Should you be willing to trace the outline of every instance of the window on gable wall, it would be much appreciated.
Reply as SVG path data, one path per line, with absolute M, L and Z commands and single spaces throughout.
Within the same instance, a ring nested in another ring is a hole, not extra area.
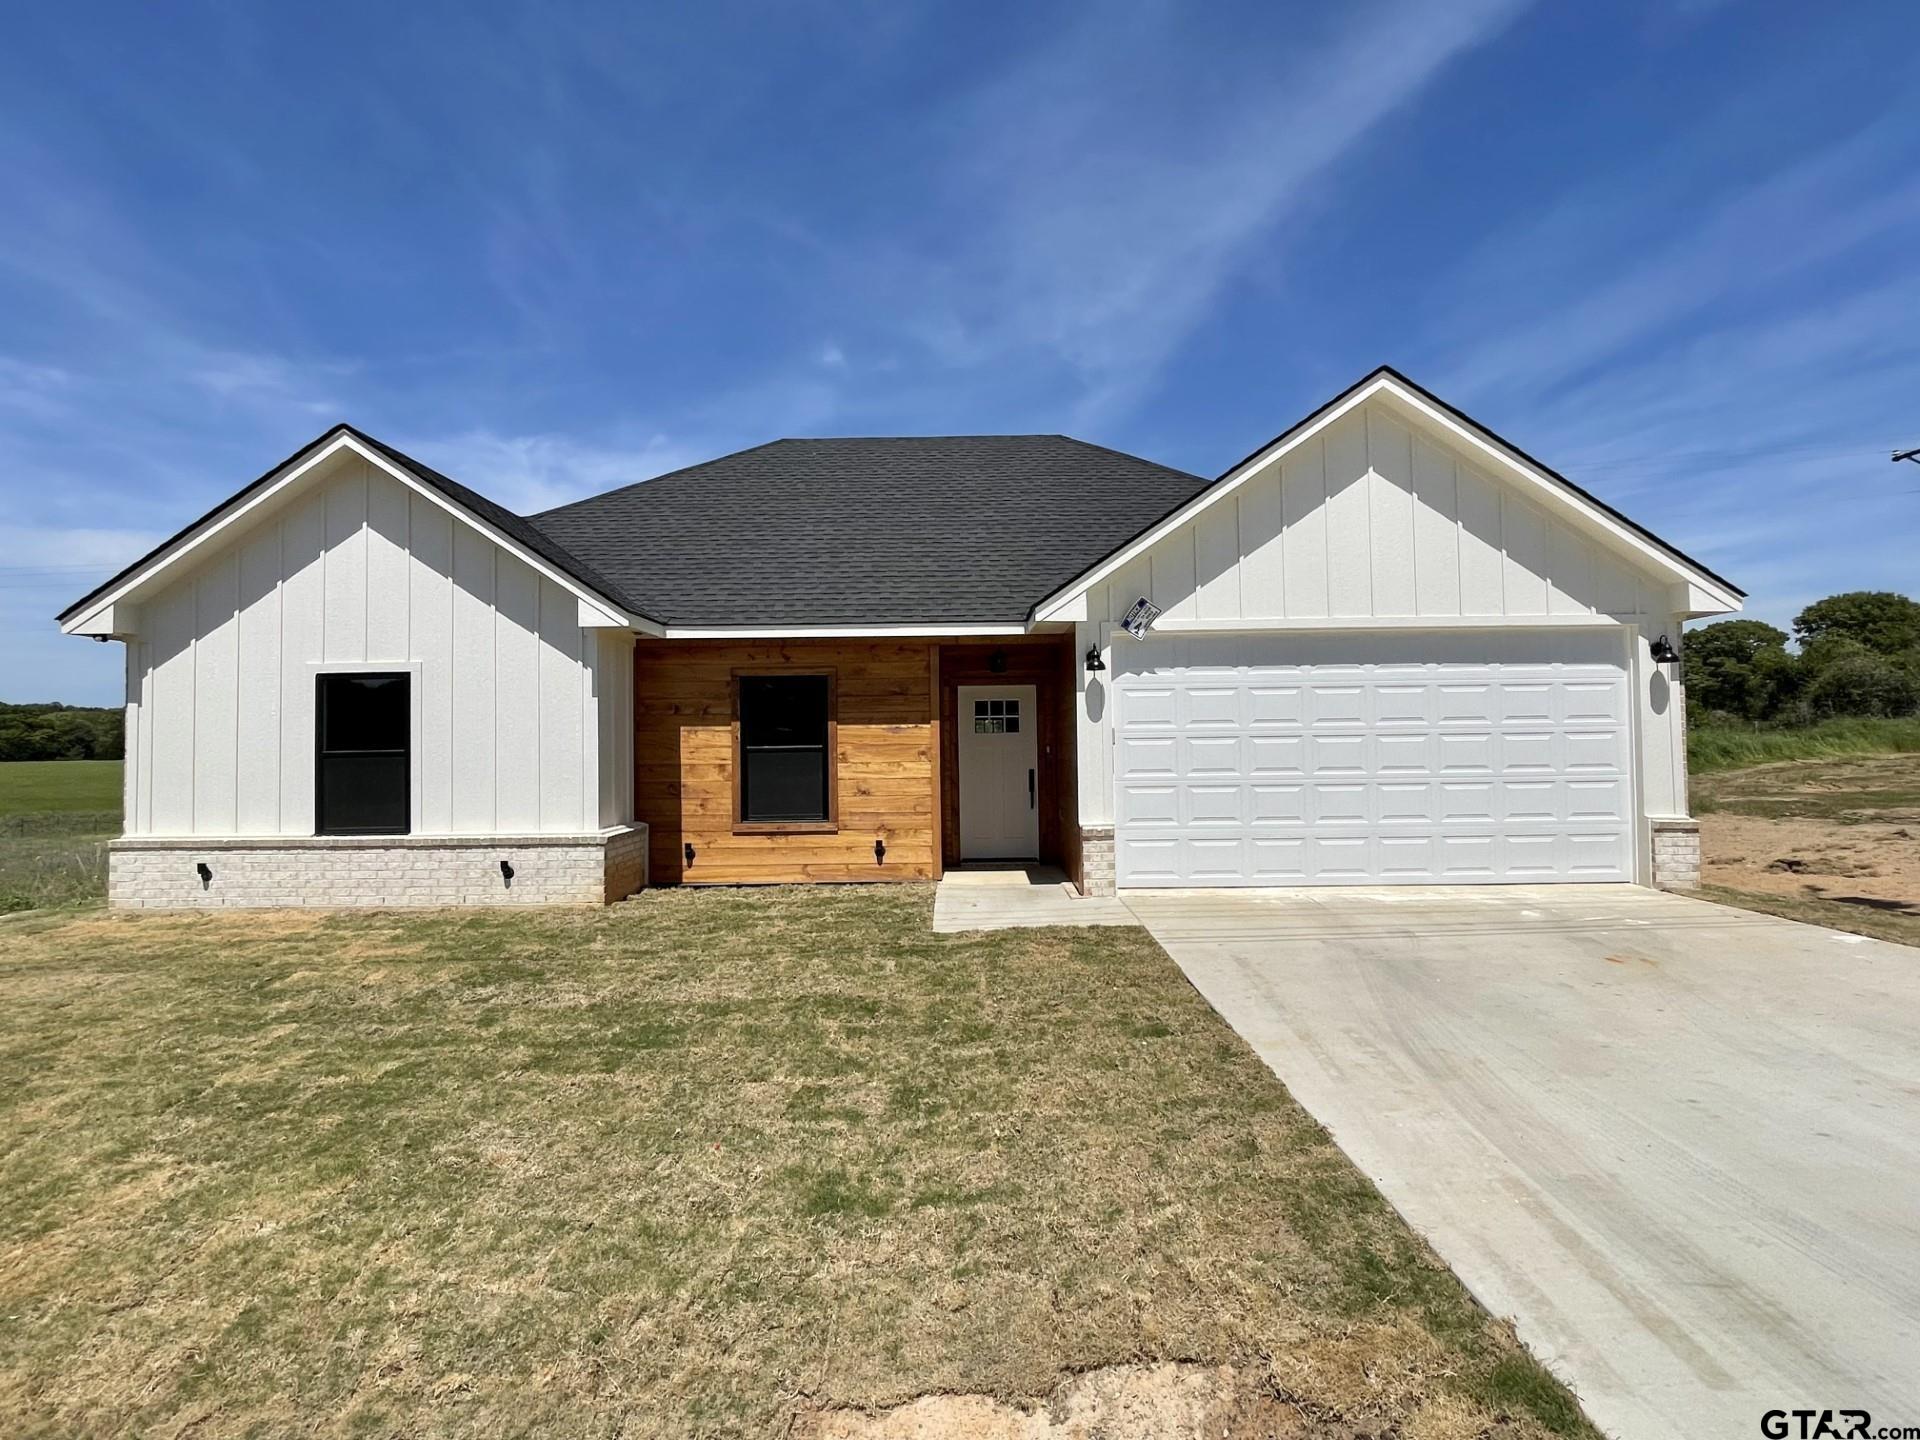
M 317 678 L 316 834 L 404 834 L 410 831 L 410 675 L 405 673 L 322 674 Z

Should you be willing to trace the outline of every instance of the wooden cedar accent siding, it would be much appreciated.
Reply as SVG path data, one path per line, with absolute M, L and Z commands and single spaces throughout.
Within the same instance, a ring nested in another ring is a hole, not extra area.
M 634 650 L 636 817 L 649 825 L 653 883 L 764 883 L 930 879 L 935 866 L 936 786 L 932 653 L 928 641 L 656 641 L 642 638 Z M 734 672 L 764 673 L 782 670 L 835 674 L 834 774 L 837 829 L 794 833 L 735 833 Z M 874 859 L 875 840 L 886 845 L 884 863 Z M 683 853 L 689 843 L 697 854 L 689 869 Z
M 1058 742 L 1052 761 L 1058 777 L 1056 799 L 1059 833 L 1058 862 L 1078 892 L 1086 893 L 1079 819 L 1077 746 L 1078 668 L 1083 662 L 1069 635 L 1059 650 L 1059 689 L 1055 706 Z

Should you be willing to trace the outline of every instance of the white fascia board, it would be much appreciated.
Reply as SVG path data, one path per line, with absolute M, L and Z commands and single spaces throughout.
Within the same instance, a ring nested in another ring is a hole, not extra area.
M 1520 478 L 1550 504 L 1575 513 L 1614 544 L 1672 579 L 1692 585 L 1726 611 L 1741 609 L 1740 598 L 1709 577 L 1648 540 L 1559 481 L 1441 411 L 1385 373 L 1205 489 L 1190 502 L 1100 564 L 1042 602 L 1034 611 L 1036 621 L 1064 618 L 1075 600 L 1167 535 L 1188 524 L 1262 472 L 1371 399 L 1385 395 L 1471 452 L 1489 458 L 1501 472 Z
M 284 472 L 241 503 L 228 508 L 167 549 L 98 600 L 94 606 L 60 625 L 65 634 L 95 634 L 107 613 L 170 569 L 175 568 L 286 494 L 288 490 L 340 451 L 348 449 L 483 535 L 571 593 L 581 602 L 583 618 L 589 611 L 600 617 L 594 624 L 659 634 L 661 627 L 643 617 L 633 616 L 591 591 L 479 517 L 344 432 Z
M 776 639 L 926 637 L 933 638 L 981 636 L 1017 636 L 1031 633 L 1036 627 L 1023 623 L 946 626 L 920 624 L 853 626 L 704 627 L 668 625 L 661 634 L 668 639 Z
M 90 633 L 88 628 L 100 614 L 201 550 L 284 493 L 292 485 L 342 448 L 350 438 L 342 435 L 282 473 L 241 504 L 231 506 L 173 544 L 107 594 L 101 596 L 92 609 L 60 625 L 66 634 Z
M 662 627 L 641 618 L 614 611 L 607 603 L 582 597 L 578 601 L 578 625 L 588 629 L 618 629 L 639 630 L 650 635 L 663 634 Z
M 1489 458 L 1500 467 L 1527 482 L 1542 498 L 1578 515 L 1614 543 L 1675 580 L 1691 585 L 1730 611 L 1742 608 L 1741 598 L 1712 577 L 1647 538 L 1627 524 L 1506 448 L 1433 406 L 1429 401 L 1386 376 L 1371 390 L 1388 392 L 1392 398 L 1465 448 Z

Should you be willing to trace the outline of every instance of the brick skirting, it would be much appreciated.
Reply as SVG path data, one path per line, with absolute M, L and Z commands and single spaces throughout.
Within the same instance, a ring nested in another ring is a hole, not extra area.
M 1116 895 L 1115 832 L 1112 826 L 1089 827 L 1083 826 L 1080 831 L 1083 881 L 1081 888 L 1084 895 L 1105 897 Z
M 1652 868 L 1654 885 L 1664 888 L 1693 889 L 1701 884 L 1701 854 L 1698 822 L 1691 819 L 1656 819 L 1651 822 Z
M 362 908 L 613 903 L 647 883 L 647 826 L 635 825 L 586 834 L 477 837 L 279 837 L 245 838 L 145 837 L 119 839 L 109 845 L 108 903 L 116 908 Z

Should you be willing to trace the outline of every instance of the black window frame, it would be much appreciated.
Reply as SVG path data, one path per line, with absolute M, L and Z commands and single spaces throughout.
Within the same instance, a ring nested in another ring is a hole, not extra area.
M 414 673 L 409 670 L 342 670 L 316 673 L 314 752 L 314 833 L 318 836 L 368 836 L 412 834 L 412 789 L 413 689 Z M 397 749 L 328 750 L 325 744 L 328 732 L 327 713 L 330 681 L 361 682 L 394 679 L 403 683 L 406 699 L 403 744 Z M 401 758 L 400 777 L 401 824 L 394 826 L 330 826 L 326 814 L 328 759 L 347 756 L 397 757 Z
M 733 833 L 829 833 L 838 831 L 837 780 L 837 671 L 826 666 L 801 669 L 745 669 L 733 671 Z M 759 680 L 799 680 L 804 679 L 824 681 L 824 740 L 821 745 L 824 813 L 816 816 L 755 817 L 749 813 L 748 773 L 752 751 L 776 748 L 750 745 L 747 739 L 748 723 L 747 708 L 748 682 Z

